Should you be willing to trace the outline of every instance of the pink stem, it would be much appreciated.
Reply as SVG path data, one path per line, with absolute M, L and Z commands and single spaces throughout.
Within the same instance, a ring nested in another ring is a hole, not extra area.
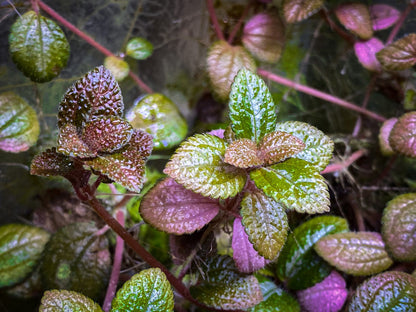
M 364 150 L 359 150 L 355 152 L 345 161 L 345 162 L 333 164 L 328 165 L 322 172 L 321 170 L 321 174 L 331 173 L 341 171 L 348 167 L 354 162 L 360 158 L 365 154 Z
M 257 71 L 259 75 L 278 83 L 292 88 L 296 90 L 313 96 L 324 100 L 342 107 L 355 111 L 379 121 L 384 122 L 386 118 L 368 110 L 334 96 L 315 89 L 292 81 L 275 74 L 262 69 L 258 69 Z
M 386 42 L 386 46 L 387 45 L 393 42 L 393 41 L 403 24 L 408 15 L 411 11 L 416 5 L 416 3 L 412 3 L 408 5 L 401 15 L 399 19 L 396 23 L 394 27 L 390 33 L 388 38 Z
M 225 40 L 224 34 L 223 34 L 217 18 L 213 4 L 213 1 L 211 0 L 206 0 L 206 3 L 209 14 L 217 36 L 219 40 Z
M 251 2 L 249 2 L 246 6 L 243 12 L 238 21 L 238 22 L 232 30 L 228 38 L 227 42 L 231 45 L 235 37 L 247 15 L 251 6 Z

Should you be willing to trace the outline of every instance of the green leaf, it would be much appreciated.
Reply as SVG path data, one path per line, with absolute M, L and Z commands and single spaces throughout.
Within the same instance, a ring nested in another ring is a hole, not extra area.
M 332 216 L 319 216 L 311 219 L 298 226 L 288 237 L 286 242 L 279 256 L 276 268 L 277 275 L 282 280 L 287 281 L 288 288 L 295 289 L 304 289 L 312 286 L 318 282 L 322 281 L 330 272 L 331 268 L 317 255 L 313 249 L 314 244 L 321 238 L 329 234 L 348 231 L 348 226 L 347 221 L 343 218 Z
M 315 245 L 315 249 L 318 254 L 328 262 L 339 270 L 352 275 L 359 276 L 365 276 L 375 274 L 386 270 L 393 262 L 388 255 L 385 249 L 385 246 L 380 234 L 375 232 L 349 232 L 345 233 L 338 233 L 329 235 L 320 239 Z
M 62 69 L 66 66 L 69 56 L 69 45 L 65 36 L 61 28 L 53 21 L 38 14 L 33 11 L 29 11 L 18 18 L 11 28 L 9 37 L 10 51 L 13 61 L 24 75 L 36 82 L 46 82 L 51 80 L 59 74 Z
M 404 70 L 410 68 L 416 64 L 416 33 L 412 33 L 394 42 L 387 46 L 376 54 L 377 58 L 383 67 L 384 69 L 393 71 L 400 70 Z
M 50 291 L 45 291 L 42 298 L 40 307 L 39 308 L 39 312 L 99 312 L 103 311 L 99 305 L 89 298 L 80 293 L 72 291 L 62 290 L 52 290 Z
M 142 60 L 146 59 L 152 55 L 153 51 L 153 47 L 152 43 L 145 39 L 140 37 L 137 37 L 130 39 L 126 47 L 126 54 L 131 57 L 137 60 Z
M 288 226 L 287 216 L 283 205 L 266 196 L 263 192 L 257 189 L 255 189 L 245 193 L 242 201 L 240 214 L 243 216 L 242 221 L 250 240 L 259 254 L 267 259 L 272 260 L 276 258 L 286 241 Z
M 395 124 L 394 124 L 389 137 L 389 143 L 393 150 L 402 154 L 409 157 L 416 158 L 416 150 L 415 146 L 416 136 L 416 112 L 412 111 L 401 116 Z
M 151 268 L 140 272 L 139 274 L 136 274 L 126 282 L 118 292 L 112 302 L 111 312 L 146 312 L 173 311 L 174 305 L 173 294 L 170 283 L 168 281 L 164 273 L 158 268 Z
M 47 243 L 50 237 L 49 233 L 40 228 L 32 226 L 20 224 L 8 224 L 0 226 L 0 287 L 10 286 L 22 281 L 24 279 L 31 273 L 39 262 L 46 243 Z
M 301 21 L 307 18 L 313 14 L 317 11 L 323 6 L 324 2 L 323 0 L 284 0 L 283 5 L 283 11 L 285 19 L 289 23 L 293 23 Z
M 262 189 L 267 196 L 271 197 L 275 200 L 282 203 L 289 209 L 294 209 L 301 213 L 320 213 L 329 211 L 329 197 L 328 188 L 323 177 L 319 173 L 313 165 L 301 159 L 292 158 L 280 163 L 276 164 L 269 167 L 261 168 L 251 171 L 250 176 L 258 188 Z
M 353 296 L 348 309 L 349 312 L 373 311 L 382 312 L 400 312 L 404 311 L 409 312 L 416 312 L 416 279 L 409 274 L 402 272 L 391 271 L 379 274 L 367 280 L 358 287 Z
M 303 141 L 306 147 L 300 152 L 291 157 L 302 159 L 308 161 L 316 167 L 318 171 L 322 171 L 328 164 L 332 156 L 334 145 L 332 140 L 320 130 L 306 123 L 297 121 L 289 121 L 276 124 L 276 130 L 286 132 L 291 134 Z
M 234 196 L 243 189 L 246 179 L 245 172 L 240 169 L 225 163 L 223 160 L 227 145 L 223 140 L 213 135 L 203 134 L 198 134 L 189 138 L 181 144 L 166 166 L 164 172 L 173 178 L 185 187 L 197 193 L 215 198 L 226 198 Z
M 125 79 L 128 75 L 130 71 L 130 68 L 127 62 L 120 58 L 115 56 L 107 56 L 104 60 L 104 66 L 111 72 L 115 79 L 119 82 Z
M 235 78 L 231 88 L 229 107 L 230 110 L 229 115 L 231 122 L 232 129 L 237 139 L 246 138 L 258 143 L 267 134 L 275 130 L 276 122 L 276 106 L 273 102 L 272 97 L 265 83 L 260 77 L 246 69 L 241 69 Z
M 35 111 L 24 99 L 12 92 L 7 92 L 0 94 L 0 149 L 7 152 L 12 152 L 16 153 L 28 150 L 32 146 L 37 142 L 40 130 L 37 115 Z
M 252 275 L 242 275 L 234 265 L 232 258 L 224 256 L 207 259 L 204 265 L 203 270 L 205 278 L 196 286 L 192 286 L 190 290 L 193 297 L 197 300 L 205 304 L 210 307 L 227 310 L 246 309 L 258 304 L 263 298 L 261 292 L 257 279 Z
M 243 139 L 245 138 L 234 141 L 227 148 L 224 157 L 224 162 L 240 168 L 247 168 L 255 166 L 258 166 L 263 164 L 262 160 L 258 157 L 257 152 L 257 144 L 249 139 Z
M 382 234 L 387 250 L 392 257 L 400 261 L 416 261 L 416 193 L 408 193 L 396 197 L 388 203 L 386 208 L 384 209 L 382 219 Z
M 350 31 L 364 40 L 370 39 L 373 35 L 373 26 L 368 5 L 361 3 L 348 3 L 339 5 L 335 10 L 335 13 L 338 19 L 343 26 Z

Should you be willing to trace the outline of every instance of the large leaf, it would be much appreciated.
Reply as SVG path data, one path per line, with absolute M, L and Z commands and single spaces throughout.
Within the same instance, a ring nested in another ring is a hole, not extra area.
M 42 298 L 40 307 L 39 308 L 39 312 L 98 312 L 102 312 L 101 307 L 91 299 L 78 292 L 63 290 L 53 290 L 49 291 L 45 291 Z
M 10 51 L 13 61 L 24 75 L 36 82 L 46 82 L 51 80 L 59 74 L 63 67 L 65 67 L 69 57 L 69 45 L 61 28 L 53 21 L 38 14 L 33 11 L 29 11 L 18 18 L 11 28 L 9 37 Z
M 370 39 L 373 35 L 373 27 L 368 6 L 364 4 L 360 3 L 346 3 L 340 5 L 335 9 L 335 13 L 338 19 L 343 26 L 362 39 L 366 40 Z
M 280 255 L 276 267 L 277 275 L 282 280 L 286 280 L 289 288 L 296 289 L 304 289 L 312 286 L 321 281 L 329 274 L 331 269 L 322 259 L 318 257 L 313 249 L 314 244 L 323 237 L 329 234 L 348 231 L 348 225 L 346 220 L 342 218 L 333 216 L 320 216 L 309 220 L 297 227 L 293 232 L 289 234 L 288 238 Z
M 369 279 L 360 285 L 355 292 L 348 309 L 349 312 L 373 311 L 382 312 L 402 312 L 400 311 L 412 312 L 416 312 L 416 279 L 409 274 L 394 271 L 379 274 Z
M 389 140 L 390 145 L 392 149 L 409 157 L 416 158 L 416 112 L 414 111 L 405 114 L 399 118 L 397 122 L 394 125 L 390 133 Z
M 328 164 L 332 157 L 332 153 L 334 148 L 334 144 L 332 140 L 320 130 L 306 123 L 297 121 L 286 121 L 288 122 L 278 123 L 275 130 L 290 133 L 304 142 L 305 148 L 300 152 L 292 156 L 292 157 L 305 160 L 316 166 L 318 171 L 322 171 Z
M 307 18 L 313 14 L 317 11 L 323 6 L 324 2 L 323 0 L 284 0 L 283 7 L 283 11 L 285 18 L 288 23 L 293 23 L 298 22 Z
M 376 54 L 377 59 L 379 60 L 384 69 L 393 71 L 398 70 L 402 70 L 407 69 L 411 67 L 416 64 L 416 33 L 411 33 L 387 46 Z
M 191 295 L 197 300 L 211 307 L 224 310 L 247 309 L 259 303 L 263 298 L 257 279 L 251 275 L 244 275 L 240 273 L 233 263 L 232 258 L 224 256 L 207 259 L 202 270 L 205 274 L 205 278 L 196 286 L 191 287 Z
M 376 31 L 382 30 L 390 27 L 396 23 L 399 19 L 401 14 L 399 10 L 389 5 L 385 4 L 374 4 L 369 8 L 373 26 L 373 30 Z
M 200 229 L 212 220 L 218 214 L 219 208 L 219 202 L 208 197 L 203 196 L 185 188 L 181 185 L 177 183 L 171 178 L 167 178 L 160 182 L 147 193 L 142 200 L 140 206 L 140 214 L 146 222 L 158 229 L 165 232 L 179 235 L 187 233 L 188 234 Z
M 249 238 L 252 243 L 259 254 L 267 259 L 273 260 L 277 257 L 286 240 L 288 227 L 288 222 L 285 207 L 281 204 L 266 196 L 262 191 L 256 189 L 245 192 L 241 205 L 241 209 L 240 213 L 243 217 L 242 221 Z
M 294 209 L 299 212 L 304 213 L 321 213 L 329 210 L 329 197 L 328 188 L 323 177 L 320 175 L 315 166 L 304 160 L 300 159 L 291 158 L 283 162 L 273 165 L 269 167 L 261 168 L 251 171 L 250 176 L 258 188 L 262 189 L 267 196 L 271 197 L 275 200 L 282 203 L 290 209 Z
M 174 305 L 172 288 L 164 273 L 158 268 L 149 268 L 151 269 L 144 270 L 130 278 L 117 293 L 112 302 L 111 312 L 146 312 L 173 311 Z
M 198 134 L 189 138 L 181 144 L 166 166 L 164 172 L 189 189 L 205 196 L 209 196 L 215 198 L 226 198 L 234 196 L 241 191 L 245 184 L 246 178 L 244 171 L 228 164 L 223 161 L 224 154 L 227 146 L 225 141 L 213 135 L 205 134 Z
M 39 262 L 46 243 L 47 243 L 51 235 L 42 229 L 32 226 L 20 224 L 8 224 L 0 227 L 0 287 L 10 286 L 19 282 L 26 278 L 33 270 Z
M 16 152 L 14 153 L 25 151 L 36 143 L 40 132 L 38 119 L 35 111 L 24 99 L 12 92 L 6 92 L 1 94 L 0 95 L 0 149 L 9 152 Z
M 257 143 L 268 133 L 273 132 L 276 124 L 276 108 L 271 95 L 265 83 L 260 77 L 246 69 L 241 69 L 235 78 L 231 89 L 229 107 L 230 110 L 229 115 L 231 121 L 232 129 L 235 134 L 236 138 L 247 138 Z
M 322 238 L 314 245 L 315 249 L 319 255 L 332 265 L 338 269 L 349 274 L 359 276 L 364 276 L 378 273 L 387 269 L 393 262 L 388 255 L 385 249 L 385 246 L 380 234 L 375 232 L 349 232 L 345 233 L 338 233 L 329 235 Z
M 398 196 L 389 202 L 383 212 L 382 223 L 382 235 L 387 249 L 394 259 L 401 261 L 416 261 L 416 255 L 416 193 L 410 193 Z
M 227 148 L 224 157 L 224 162 L 240 168 L 247 168 L 262 165 L 263 161 L 258 157 L 257 148 L 257 144 L 251 140 L 243 138 L 238 140 L 233 141 Z

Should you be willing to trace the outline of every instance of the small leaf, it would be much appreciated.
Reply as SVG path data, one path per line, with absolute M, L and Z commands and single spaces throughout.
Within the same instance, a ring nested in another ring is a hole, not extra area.
M 371 71 L 380 72 L 382 71 L 382 67 L 377 58 L 376 55 L 380 50 L 384 48 L 384 44 L 376 37 L 373 37 L 366 41 L 356 41 L 354 44 L 354 50 L 357 57 L 362 66 L 367 69 Z
M 59 74 L 62 69 L 66 66 L 69 56 L 69 45 L 64 33 L 60 27 L 53 21 L 38 14 L 33 11 L 29 11 L 18 18 L 11 28 L 9 37 L 10 51 L 13 61 L 24 75 L 36 82 L 46 82 L 51 80 Z
M 232 258 L 224 256 L 220 257 L 208 258 L 203 266 L 203 272 L 205 272 L 205 279 L 196 286 L 191 287 L 191 293 L 194 298 L 210 307 L 226 310 L 245 309 L 249 308 L 260 302 L 263 298 L 257 279 L 251 275 L 242 275 L 234 265 Z
M 45 291 L 41 301 L 41 305 L 39 308 L 39 312 L 98 312 L 102 312 L 101 307 L 91 299 L 78 292 L 63 290 L 53 290 L 49 291 Z
M 298 299 L 301 305 L 306 311 L 313 312 L 337 312 L 341 310 L 348 296 L 348 291 L 346 288 L 346 283 L 343 277 L 335 270 L 322 281 L 307 289 L 298 291 L 297 294 Z
M 231 122 L 232 129 L 237 139 L 246 138 L 258 143 L 267 133 L 273 132 L 276 125 L 276 108 L 271 95 L 265 83 L 260 77 L 246 69 L 241 69 L 233 82 L 231 89 L 229 107 L 230 110 L 229 115 Z
M 28 150 L 32 146 L 37 142 L 40 130 L 37 115 L 35 111 L 24 99 L 12 92 L 0 93 L 0 149 L 4 151 L 16 153 Z
M 312 286 L 318 282 L 322 281 L 330 272 L 331 268 L 317 255 L 313 249 L 314 244 L 323 237 L 329 234 L 348 231 L 348 222 L 343 218 L 332 216 L 319 216 L 311 219 L 298 226 L 288 237 L 286 242 L 279 256 L 276 268 L 277 275 L 281 280 L 286 281 L 289 288 L 294 289 L 304 289 Z
M 393 262 L 389 257 L 385 249 L 385 246 L 380 234 L 373 232 L 349 232 L 345 233 L 337 233 L 321 238 L 315 245 L 315 249 L 319 255 L 336 268 L 346 273 L 357 276 L 364 276 L 378 273 L 387 269 Z
M 59 130 L 57 142 L 57 151 L 67 156 L 86 158 L 95 157 L 97 156 L 97 152 L 91 150 L 86 143 L 82 141 L 80 135 L 79 137 L 78 131 L 75 125 L 71 124 L 67 124 L 62 126 Z
M 358 3 L 348 3 L 339 5 L 335 10 L 335 13 L 338 19 L 343 26 L 350 31 L 361 38 L 365 40 L 370 39 L 373 35 L 373 27 L 368 6 L 364 4 Z
M 32 161 L 30 173 L 33 175 L 46 176 L 57 176 L 61 175 L 64 176 L 70 172 L 74 169 L 74 163 L 72 158 L 56 152 L 56 148 L 52 148 L 45 151 L 35 156 Z
M 249 139 L 240 139 L 231 143 L 227 148 L 224 157 L 224 162 L 240 168 L 247 168 L 262 165 L 263 161 L 257 156 L 257 144 Z
M 272 260 L 276 258 L 286 241 L 288 226 L 288 222 L 285 207 L 281 204 L 268 197 L 258 189 L 255 189 L 245 193 L 241 205 L 241 212 L 243 224 L 250 240 L 259 254 L 267 259 Z
M 358 287 L 354 294 L 350 303 L 348 311 L 351 312 L 371 311 L 384 312 L 398 311 L 415 312 L 416 310 L 416 279 L 409 274 L 401 272 L 392 271 L 379 274 L 367 280 Z
M 232 46 L 225 41 L 216 41 L 211 47 L 208 53 L 207 62 L 207 68 L 209 77 L 214 91 L 222 101 L 228 99 L 234 79 L 240 69 L 245 68 L 254 72 L 256 71 L 256 66 L 255 62 L 247 51 L 242 46 Z
M 142 60 L 146 59 L 152 55 L 153 51 L 153 47 L 152 43 L 145 39 L 140 37 L 137 37 L 130 39 L 126 47 L 126 54 L 131 57 L 137 60 Z
M 416 64 L 416 33 L 411 33 L 387 46 L 376 54 L 377 58 L 383 67 L 384 69 L 392 71 L 403 70 L 407 69 L 411 67 Z
M 416 158 L 416 112 L 414 111 L 405 114 L 399 118 L 397 122 L 394 125 L 390 133 L 389 140 L 390 145 L 394 151 L 396 151 L 409 157 Z
M 390 118 L 383 123 L 378 136 L 381 153 L 386 156 L 389 156 L 394 154 L 395 152 L 390 145 L 389 138 L 391 131 L 396 123 L 398 119 L 396 118 Z
M 236 265 L 241 272 L 247 273 L 251 273 L 265 267 L 268 262 L 264 257 L 260 256 L 254 248 L 252 243 L 249 240 L 248 236 L 245 231 L 240 218 L 234 219 L 232 240 L 233 256 Z
M 115 79 L 119 82 L 123 80 L 128 76 L 130 69 L 128 63 L 126 62 L 122 59 L 118 57 L 114 56 L 107 56 L 104 60 L 104 66 L 111 72 Z
M 328 188 L 323 177 L 319 173 L 313 165 L 301 159 L 291 158 L 283 162 L 273 165 L 269 167 L 261 168 L 251 171 L 250 176 L 258 188 L 262 189 L 266 195 L 272 198 L 276 201 L 283 203 L 289 209 L 294 209 L 301 213 L 321 213 L 329 210 L 329 197 Z
M 146 312 L 173 311 L 174 305 L 173 294 L 170 283 L 168 281 L 164 273 L 158 268 L 152 268 L 141 271 L 139 274 L 136 274 L 126 282 L 118 292 L 112 302 L 112 307 L 110 312 L 126 312 L 124 311 Z
M 283 7 L 283 11 L 285 19 L 289 23 L 293 23 L 301 21 L 307 18 L 312 15 L 319 10 L 320 10 L 324 3 L 324 0 L 284 0 Z
M 377 31 L 389 28 L 397 22 L 401 15 L 400 11 L 393 7 L 389 5 L 385 4 L 374 4 L 376 5 L 371 5 L 369 9 L 374 31 Z
M 246 179 L 245 172 L 222 161 L 227 146 L 223 140 L 215 136 L 206 134 L 198 134 L 189 138 L 181 144 L 165 167 L 164 173 L 169 175 L 179 183 L 191 190 L 198 193 L 215 198 L 226 198 L 234 196 L 243 189 Z
M 304 142 L 305 148 L 300 152 L 291 157 L 302 159 L 314 165 L 318 171 L 322 171 L 328 164 L 332 157 L 332 153 L 334 148 L 334 144 L 332 140 L 320 130 L 306 123 L 297 121 L 286 121 L 288 122 L 278 123 L 275 130 L 290 133 Z
M 382 235 L 387 249 L 394 259 L 401 261 L 416 261 L 416 193 L 408 193 L 396 197 L 388 203 L 383 212 L 382 223 Z
M 44 248 L 50 237 L 49 233 L 40 228 L 32 226 L 20 224 L 8 224 L 0 226 L 0 287 L 10 286 L 22 281 L 33 271 L 41 258 Z
M 212 220 L 219 213 L 219 202 L 208 197 L 203 196 L 186 189 L 181 185 L 177 183 L 171 178 L 167 178 L 160 182 L 147 193 L 142 200 L 140 206 L 140 214 L 146 222 L 158 229 L 165 232 L 179 235 L 187 233 L 188 234 L 200 229 Z
M 260 158 L 267 164 L 271 164 L 280 162 L 288 158 L 292 157 L 300 152 L 305 148 L 305 144 L 302 140 L 291 134 L 284 132 L 279 131 L 275 131 L 270 133 L 263 137 L 258 147 Z

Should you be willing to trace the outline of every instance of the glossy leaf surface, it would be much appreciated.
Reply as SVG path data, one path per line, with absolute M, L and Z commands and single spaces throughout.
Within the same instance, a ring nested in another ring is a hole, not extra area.
M 225 152 L 224 158 L 224 162 L 240 168 L 247 168 L 262 165 L 263 161 L 258 157 L 257 148 L 257 144 L 249 139 L 243 139 L 245 138 L 233 141 L 227 148 Z
M 128 75 L 130 70 L 130 68 L 127 62 L 120 58 L 115 56 L 107 56 L 104 60 L 104 65 L 112 74 L 117 81 L 121 81 L 125 79 Z
M 32 146 L 37 142 L 40 130 L 37 115 L 35 111 L 24 99 L 12 92 L 0 93 L 0 149 L 7 152 L 12 152 L 16 153 L 28 150 Z
M 400 11 L 393 7 L 389 5 L 385 4 L 374 4 L 369 8 L 373 26 L 373 30 L 376 31 L 382 30 L 390 27 L 396 23 L 400 17 Z
M 384 69 L 393 71 L 400 70 L 404 70 L 409 68 L 416 64 L 416 33 L 411 33 L 387 46 L 376 54 L 377 58 L 383 67 Z
M 283 5 L 283 12 L 285 18 L 288 23 L 293 23 L 301 21 L 307 18 L 319 10 L 323 6 L 324 2 L 323 0 L 284 0 Z
M 51 290 L 44 293 L 41 301 L 41 305 L 39 308 L 39 312 L 98 312 L 102 312 L 101 307 L 91 299 L 78 292 L 63 290 Z
M 284 162 L 273 165 L 269 167 L 261 168 L 251 171 L 250 176 L 258 188 L 262 189 L 267 196 L 271 197 L 275 200 L 282 203 L 289 209 L 293 209 L 302 213 L 321 213 L 329 210 L 329 197 L 328 188 L 323 177 L 319 173 L 313 165 L 301 159 L 290 158 Z
M 228 164 L 222 160 L 226 149 L 226 143 L 221 139 L 215 136 L 206 134 L 198 134 L 189 138 L 181 144 L 166 166 L 164 172 L 189 189 L 205 196 L 209 196 L 215 198 L 226 198 L 234 196 L 243 189 L 246 179 L 244 171 Z
M 130 39 L 126 47 L 126 54 L 131 57 L 137 60 L 142 60 L 146 59 L 152 55 L 153 51 L 153 47 L 152 43 L 145 39 L 140 37 L 137 37 Z
M 341 24 L 347 29 L 356 35 L 365 40 L 370 39 L 373 35 L 373 27 L 368 6 L 364 4 L 356 2 L 357 3 L 348 3 L 339 5 L 336 9 L 335 12 L 336 15 Z
M 50 237 L 49 233 L 42 229 L 32 226 L 20 224 L 8 224 L 0 226 L 0 287 L 10 286 L 22 281 L 24 279 L 33 271 L 41 258 L 43 250 Z
M 380 50 L 384 48 L 384 45 L 382 41 L 375 37 L 373 37 L 368 40 L 364 41 L 358 41 L 354 43 L 354 50 L 357 57 L 362 66 L 367 69 L 371 71 L 380 72 L 382 69 L 381 65 L 377 59 L 376 55 Z
M 409 112 L 400 117 L 393 127 L 390 133 L 389 140 L 390 146 L 396 151 L 406 156 L 416 158 L 416 112 Z
M 380 234 L 375 232 L 349 232 L 345 233 L 340 233 L 332 234 L 322 238 L 316 243 L 314 248 L 321 257 L 341 271 L 352 275 L 363 276 L 375 274 L 386 270 L 393 262 L 388 255 L 385 249 L 385 246 Z
M 10 51 L 13 61 L 24 75 L 36 82 L 46 82 L 51 80 L 59 74 L 62 69 L 66 66 L 69 56 L 69 44 L 61 28 L 53 21 L 38 14 L 33 11 L 29 11 L 18 18 L 11 28 L 9 37 Z
M 390 118 L 383 123 L 378 136 L 381 153 L 386 156 L 389 156 L 394 154 L 395 152 L 392 148 L 390 144 L 389 139 L 391 132 L 398 119 L 396 118 Z
M 142 271 L 128 280 L 117 293 L 115 298 L 113 299 L 111 312 L 146 312 L 173 311 L 174 305 L 173 294 L 170 283 L 168 281 L 164 273 L 158 268 L 151 268 Z

